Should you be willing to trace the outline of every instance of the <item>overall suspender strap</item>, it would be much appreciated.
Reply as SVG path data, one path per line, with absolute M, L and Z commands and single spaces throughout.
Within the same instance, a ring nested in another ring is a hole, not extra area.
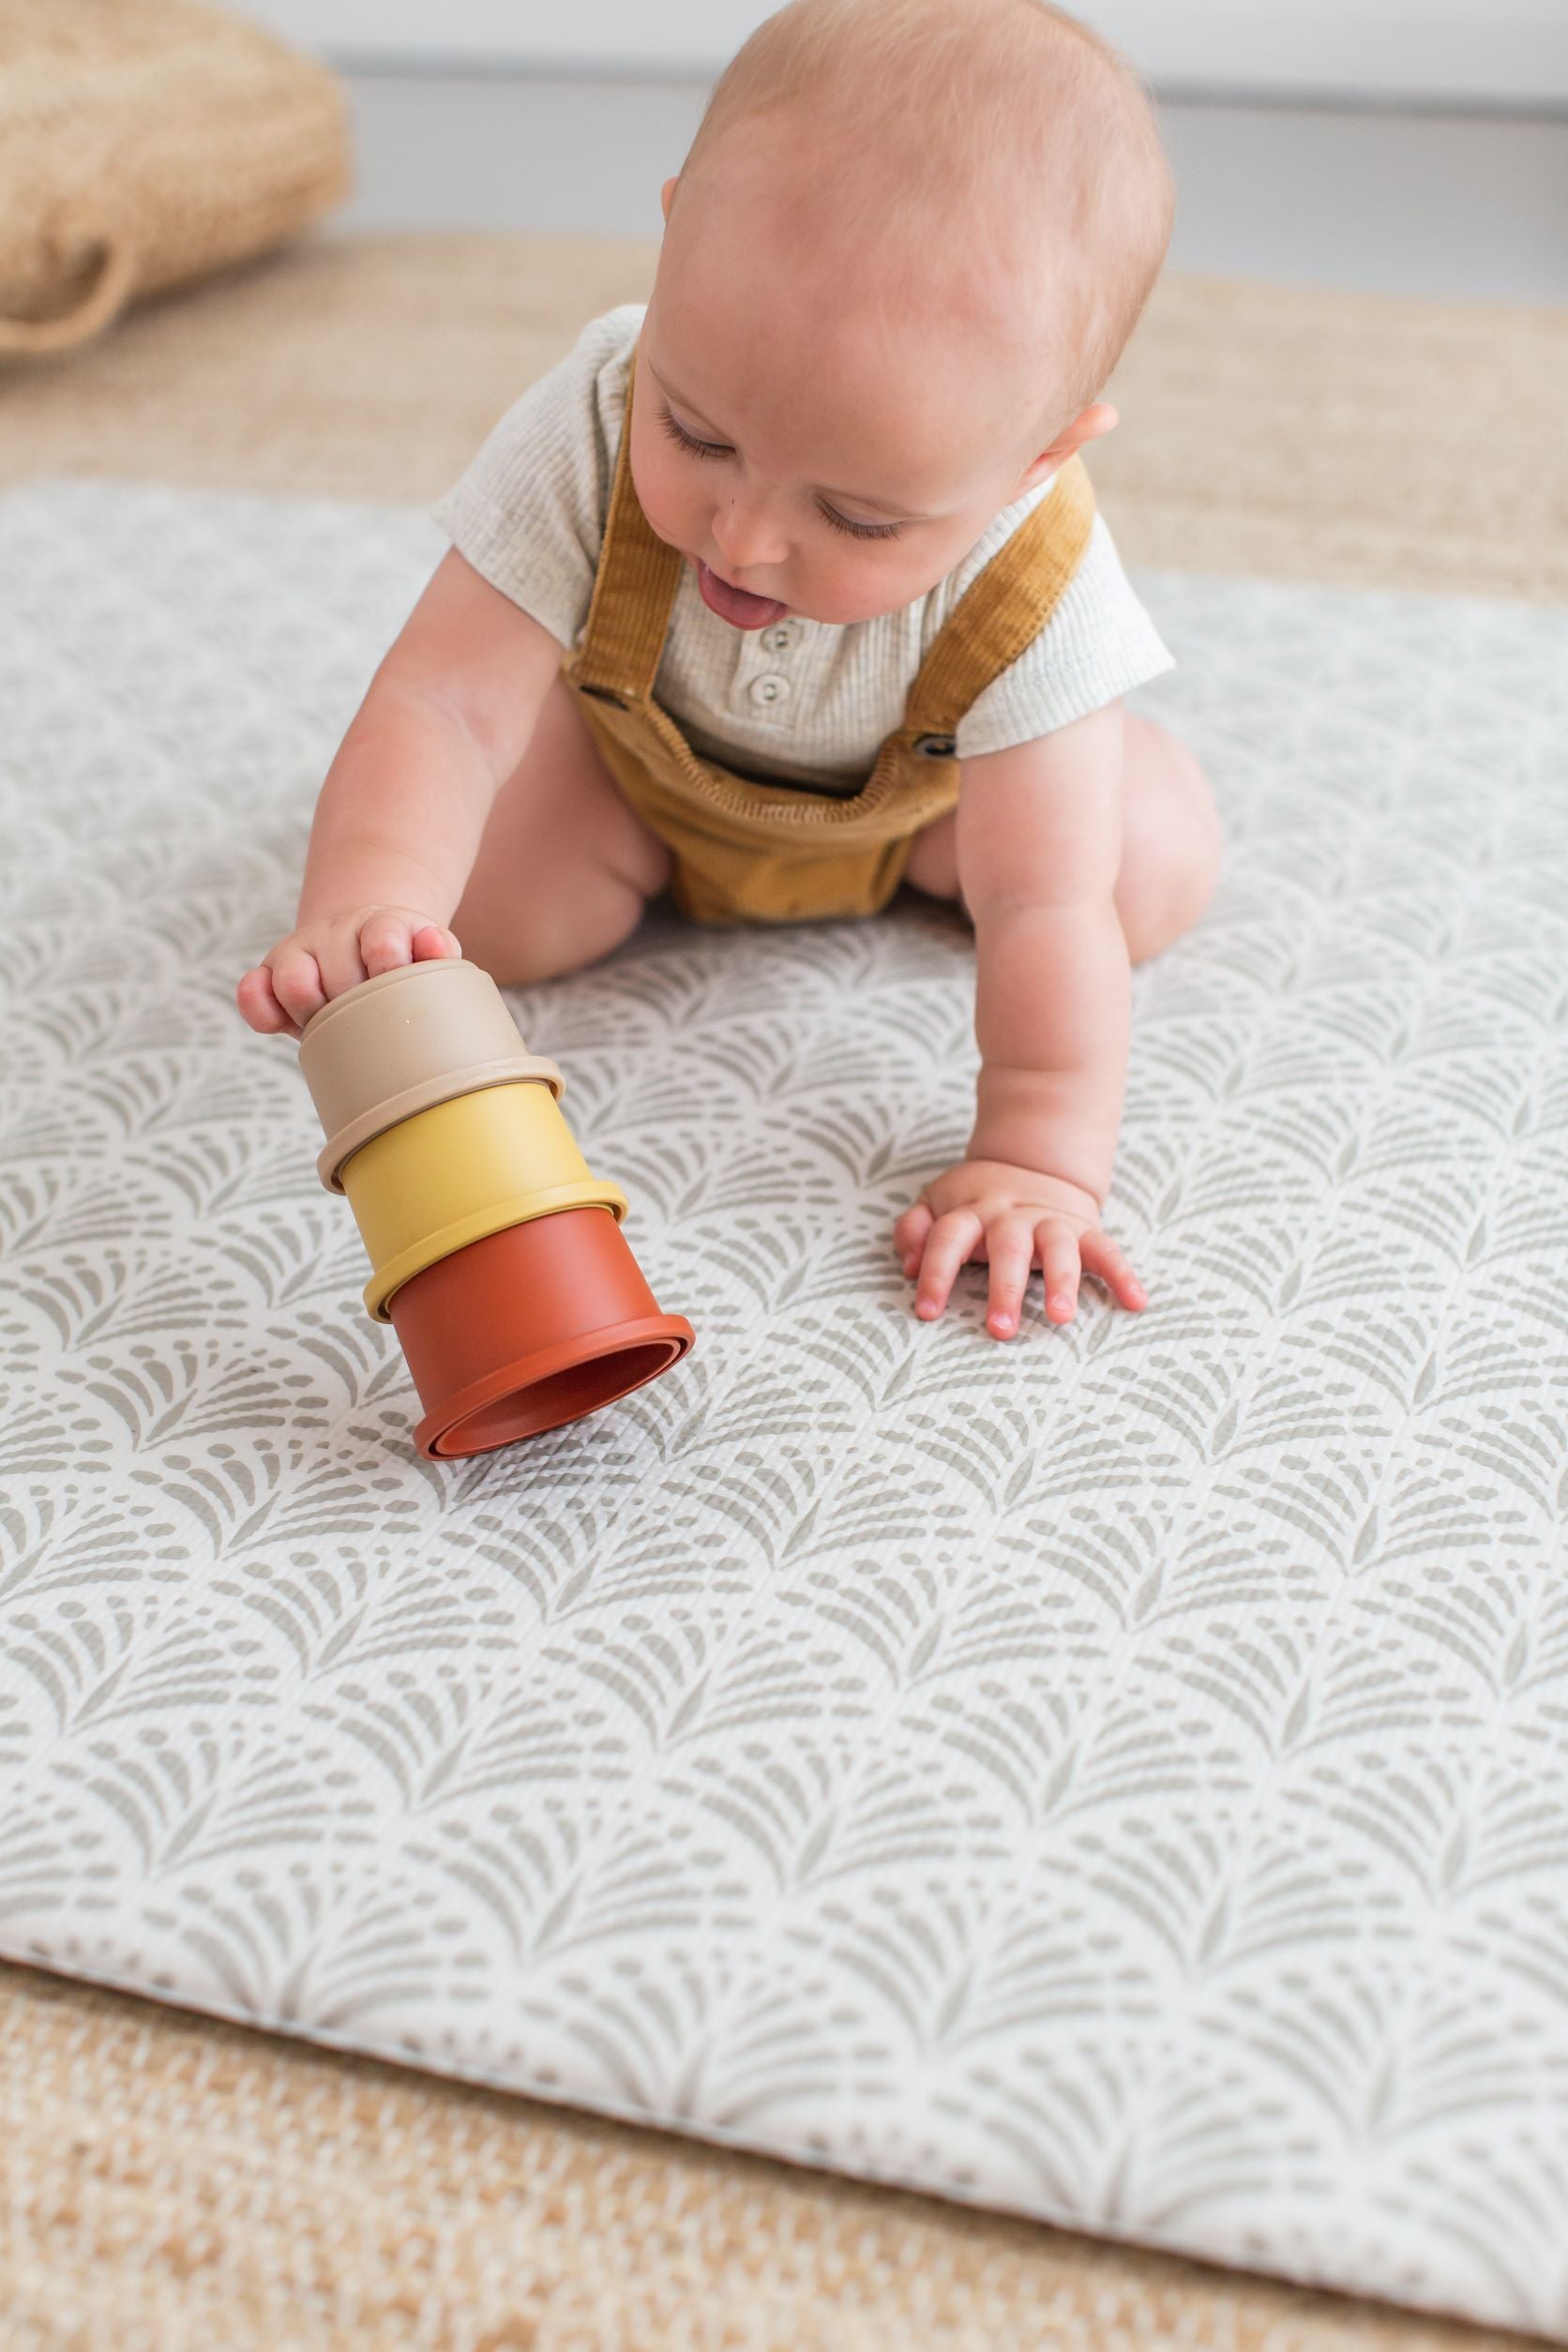
M 625 415 L 606 530 L 582 644 L 572 673 L 577 686 L 621 701 L 651 697 L 684 560 L 679 550 L 660 540 L 649 525 L 635 493 L 629 460 L 636 353 L 634 349 L 628 377 Z
M 1024 651 L 1048 619 L 1087 549 L 1095 513 L 1094 492 L 1081 457 L 1076 453 L 1062 466 L 1050 490 L 971 583 L 935 639 L 908 692 L 903 733 L 908 738 L 933 737 L 949 749 L 958 723 L 977 697 Z

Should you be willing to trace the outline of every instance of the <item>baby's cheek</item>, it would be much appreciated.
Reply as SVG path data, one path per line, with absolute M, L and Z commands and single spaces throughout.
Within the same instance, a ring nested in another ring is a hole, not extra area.
M 844 626 L 895 613 L 927 595 L 935 583 L 925 567 L 892 560 L 884 542 L 882 554 L 872 558 L 847 543 L 843 555 L 813 552 L 810 562 L 797 557 L 794 580 L 796 608 L 822 623 Z
M 688 550 L 706 536 L 704 526 L 694 519 L 692 497 L 684 486 L 679 472 L 666 464 L 657 441 L 641 445 L 635 429 L 630 466 L 638 500 L 655 534 L 669 544 Z

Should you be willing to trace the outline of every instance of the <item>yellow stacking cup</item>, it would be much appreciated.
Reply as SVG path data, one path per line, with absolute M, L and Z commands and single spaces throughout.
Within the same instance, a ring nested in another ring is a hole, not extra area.
M 483 1088 L 415 1113 L 360 1146 L 342 1166 L 340 1179 L 375 1272 L 363 1295 L 367 1310 L 378 1320 L 390 1321 L 386 1304 L 398 1288 L 441 1259 L 505 1228 L 563 1209 L 605 1206 L 620 1223 L 626 1212 L 626 1198 L 613 1185 L 594 1178 L 548 1083 L 538 1078 Z

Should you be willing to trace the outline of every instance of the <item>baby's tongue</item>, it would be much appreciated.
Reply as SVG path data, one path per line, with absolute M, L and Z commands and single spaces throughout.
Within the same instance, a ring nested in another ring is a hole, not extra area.
M 698 568 L 700 592 L 710 609 L 736 627 L 749 629 L 764 626 L 781 617 L 788 606 L 778 600 L 763 598 L 731 586 L 718 579 L 706 565 L 700 563 Z

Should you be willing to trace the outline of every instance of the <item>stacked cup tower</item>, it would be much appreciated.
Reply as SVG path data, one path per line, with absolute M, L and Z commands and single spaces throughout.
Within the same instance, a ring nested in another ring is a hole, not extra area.
M 694 1334 L 685 1318 L 661 1313 L 619 1228 L 628 1206 L 622 1191 L 591 1172 L 559 1107 L 564 1079 L 553 1062 L 529 1052 L 490 974 L 465 959 L 439 957 L 382 972 L 328 1002 L 304 1027 L 299 1063 L 327 1140 L 316 1163 L 324 1185 L 347 1196 L 374 1270 L 362 1296 L 371 1317 L 394 1326 L 425 1412 L 414 1435 L 428 1458 L 479 1454 L 560 1425 L 606 1406 L 671 1366 L 691 1349 Z

